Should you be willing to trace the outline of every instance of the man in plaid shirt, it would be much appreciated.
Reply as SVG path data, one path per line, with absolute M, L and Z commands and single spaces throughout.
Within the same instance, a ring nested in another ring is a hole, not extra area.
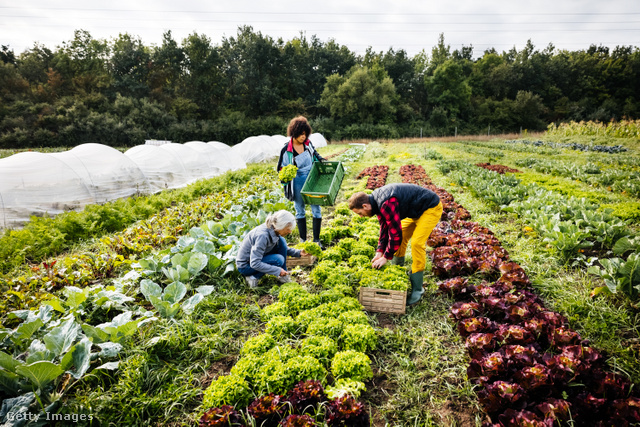
M 426 263 L 426 242 L 429 236 L 439 221 L 443 210 L 442 204 L 437 194 L 429 190 L 414 184 L 388 184 L 373 191 L 371 195 L 361 192 L 353 194 L 349 200 L 349 208 L 358 215 L 369 217 L 377 215 L 380 225 L 380 235 L 376 254 L 372 261 L 372 268 L 380 268 L 392 259 L 398 264 L 403 265 L 408 242 L 411 238 L 412 268 L 410 276 L 412 287 L 412 292 L 408 299 L 407 304 L 412 305 L 418 302 L 424 292 L 423 285 L 424 270 Z

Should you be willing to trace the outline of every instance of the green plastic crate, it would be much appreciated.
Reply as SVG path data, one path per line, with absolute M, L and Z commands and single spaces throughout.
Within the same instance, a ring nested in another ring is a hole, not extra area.
M 334 204 L 340 187 L 344 177 L 344 168 L 341 162 L 315 162 L 305 182 L 301 191 L 302 198 L 306 204 L 328 206 Z

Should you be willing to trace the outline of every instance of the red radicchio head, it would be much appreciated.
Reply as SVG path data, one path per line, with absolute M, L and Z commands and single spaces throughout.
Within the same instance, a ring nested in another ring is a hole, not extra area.
M 449 316 L 455 320 L 460 320 L 464 318 L 474 317 L 479 314 L 480 306 L 477 302 L 456 302 L 451 307 Z
M 478 397 L 481 404 L 489 414 L 505 410 L 508 408 L 513 408 L 516 402 L 522 398 L 524 393 L 522 389 L 518 384 L 501 381 L 497 381 L 493 383 L 486 385 L 486 387 L 478 392 Z
M 525 410 L 517 411 L 512 409 L 508 409 L 503 414 L 498 415 L 499 422 L 498 426 L 505 427 L 554 427 L 553 420 L 548 420 L 542 419 L 532 412 Z
M 624 425 L 619 421 L 623 421 L 633 425 L 640 423 L 640 399 L 635 397 L 631 397 L 627 399 L 621 399 L 613 401 L 609 410 L 609 414 L 611 421 L 617 421 L 620 425 Z
M 507 344 L 515 344 L 526 345 L 534 342 L 535 340 L 532 334 L 522 326 L 510 324 L 500 324 L 495 332 L 496 339 L 498 343 Z
M 603 372 L 600 370 L 592 370 L 591 375 L 592 373 L 591 391 L 599 397 L 604 397 L 608 399 L 622 399 L 627 397 L 631 385 L 629 380 L 613 372 Z
M 308 411 L 313 411 L 317 405 L 328 400 L 320 381 L 315 380 L 300 381 L 293 389 L 289 391 L 286 397 L 286 401 L 290 402 L 294 408 L 296 412 L 301 413 Z
M 496 344 L 493 333 L 473 333 L 467 337 L 465 344 L 471 358 L 476 359 L 483 357 L 484 354 L 491 351 L 495 348 Z
M 458 324 L 458 330 L 461 336 L 466 337 L 473 333 L 487 332 L 491 332 L 494 328 L 493 322 L 491 322 L 488 318 L 484 317 L 473 317 L 461 320 Z
M 456 277 L 443 281 L 438 284 L 440 291 L 449 295 L 457 299 L 463 299 L 468 296 L 474 293 L 476 288 L 472 285 L 468 284 L 468 280 L 463 277 Z
M 255 419 L 260 422 L 267 420 L 273 420 L 280 419 L 286 407 L 285 403 L 282 400 L 281 396 L 272 393 L 270 394 L 256 399 L 251 403 L 247 409 L 247 412 Z
M 523 367 L 532 366 L 542 361 L 542 355 L 533 345 L 521 346 L 523 345 L 506 345 L 502 347 L 500 351 L 502 352 L 506 360 L 509 362 L 513 369 L 520 369 Z
M 526 390 L 532 390 L 544 386 L 551 385 L 552 383 L 549 369 L 545 366 L 537 363 L 536 365 L 524 368 L 516 373 L 514 377 L 522 388 Z
M 345 395 L 330 402 L 327 411 L 327 424 L 330 426 L 340 426 L 367 427 L 370 425 L 368 412 L 364 410 L 364 406 L 362 403 L 358 402 L 350 395 Z
M 467 370 L 467 374 L 470 379 L 481 377 L 486 377 L 490 380 L 498 377 L 506 372 L 507 368 L 507 364 L 501 353 L 495 352 L 485 356 L 480 359 L 472 359 Z
M 224 406 L 208 409 L 202 416 L 199 421 L 199 427 L 219 426 L 221 427 L 234 426 L 238 426 L 242 425 L 240 415 L 233 406 L 227 405 L 222 405 Z
M 310 427 L 317 426 L 317 424 L 313 418 L 308 415 L 297 415 L 293 414 L 288 416 L 280 422 L 279 426 L 286 427 Z
M 547 401 L 536 406 L 536 409 L 547 419 L 565 421 L 570 419 L 571 415 L 571 407 L 570 403 L 565 400 L 551 398 L 547 400 Z

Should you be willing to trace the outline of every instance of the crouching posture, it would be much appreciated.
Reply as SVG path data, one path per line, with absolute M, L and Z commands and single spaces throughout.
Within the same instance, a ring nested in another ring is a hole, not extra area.
M 251 288 L 257 287 L 259 279 L 266 274 L 277 276 L 279 282 L 284 283 L 288 282 L 290 278 L 286 265 L 287 256 L 298 257 L 307 253 L 303 251 L 288 247 L 284 237 L 291 233 L 296 224 L 295 216 L 286 210 L 280 210 L 268 216 L 265 223 L 254 228 L 245 237 L 241 244 L 236 260 L 238 271 L 244 276 L 247 283 Z
M 408 305 L 416 304 L 424 294 L 423 283 L 424 271 L 426 263 L 426 243 L 428 238 L 440 219 L 443 211 L 443 207 L 438 195 L 429 190 L 414 184 L 388 184 L 373 191 L 371 195 L 361 192 L 353 194 L 349 200 L 349 208 L 358 215 L 369 217 L 377 215 L 380 225 L 380 235 L 376 254 L 372 261 L 372 267 L 380 268 L 389 261 L 393 259 L 395 263 L 403 265 L 408 242 L 411 238 L 411 245 L 412 265 L 410 277 L 412 292 L 408 299 Z

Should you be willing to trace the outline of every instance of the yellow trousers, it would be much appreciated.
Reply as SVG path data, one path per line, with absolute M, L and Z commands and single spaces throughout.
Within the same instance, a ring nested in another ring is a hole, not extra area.
M 418 218 L 406 218 L 401 221 L 402 229 L 402 242 L 395 256 L 402 257 L 405 255 L 409 240 L 411 239 L 412 269 L 412 273 L 423 271 L 426 265 L 426 243 L 431 233 L 440 220 L 443 210 L 442 201 L 437 206 L 427 210 Z

